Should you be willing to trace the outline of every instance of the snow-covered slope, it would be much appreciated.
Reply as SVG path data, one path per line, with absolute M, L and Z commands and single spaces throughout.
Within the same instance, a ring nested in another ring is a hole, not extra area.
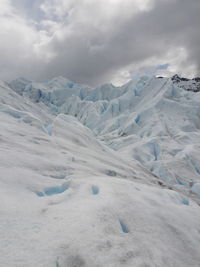
M 0 266 L 17 267 L 67 267 L 107 267 L 134 266 L 199 267 L 200 257 L 200 199 L 198 195 L 200 190 L 199 142 L 200 132 L 200 98 L 199 93 L 187 92 L 175 85 L 170 78 L 143 77 L 134 80 L 121 87 L 115 87 L 109 83 L 93 89 L 86 86 L 74 83 L 62 77 L 41 83 L 37 83 L 21 78 L 10 83 L 0 82 L 0 169 L 1 173 L 0 184 L 0 222 Z

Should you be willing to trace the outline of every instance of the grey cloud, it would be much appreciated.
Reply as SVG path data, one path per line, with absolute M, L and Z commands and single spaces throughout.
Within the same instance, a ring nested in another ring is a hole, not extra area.
M 168 59 L 168 53 L 182 47 L 185 48 L 186 54 L 182 61 L 180 60 L 177 66 L 179 73 L 195 64 L 198 75 L 200 68 L 200 48 L 199 44 L 200 40 L 199 30 L 200 20 L 200 4 L 199 0 L 155 0 L 153 8 L 148 11 L 138 12 L 131 16 L 129 11 L 130 7 L 130 1 L 127 7 L 127 17 L 125 12 L 120 12 L 120 9 L 116 9 L 116 13 L 109 18 L 104 16 L 104 10 L 107 7 L 103 5 L 101 10 L 97 9 L 94 4 L 87 8 L 80 1 L 76 1 L 76 6 L 71 14 L 66 14 L 66 18 L 59 26 L 58 33 L 55 33 L 49 41 L 41 46 L 41 53 L 49 52 L 54 55 L 48 63 L 41 58 L 35 59 L 29 58 L 30 65 L 28 71 L 24 71 L 25 75 L 29 78 L 38 79 L 45 79 L 60 75 L 67 77 L 72 80 L 85 83 L 91 85 L 96 85 L 103 82 L 108 82 L 118 70 L 125 68 L 130 65 L 139 66 L 144 62 L 151 62 L 152 58 L 158 61 L 158 65 L 171 62 L 160 62 L 161 59 Z M 22 73 L 24 69 L 22 60 L 19 67 Z M 3 69 L 0 62 L 0 70 Z M 25 61 L 26 65 L 29 62 Z
M 19 11 L 21 16 L 25 17 L 27 20 L 32 19 L 38 21 L 40 21 L 43 17 L 44 14 L 43 13 L 41 9 L 40 8 L 41 3 L 42 5 L 43 0 L 11 0 L 12 5 Z

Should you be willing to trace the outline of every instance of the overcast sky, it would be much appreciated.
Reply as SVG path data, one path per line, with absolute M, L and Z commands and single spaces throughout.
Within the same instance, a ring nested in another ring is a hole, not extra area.
M 94 86 L 104 82 L 122 83 L 134 76 L 142 73 L 171 75 L 177 73 L 184 76 L 196 76 L 200 74 L 200 0 L 0 0 L 0 79 L 9 80 L 20 76 L 35 80 L 44 80 L 58 76 L 63 76 L 75 81 Z

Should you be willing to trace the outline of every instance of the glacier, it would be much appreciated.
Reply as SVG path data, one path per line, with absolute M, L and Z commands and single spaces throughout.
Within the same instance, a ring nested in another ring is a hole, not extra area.
M 63 77 L 57 77 L 49 81 L 39 82 L 30 81 L 22 77 L 10 82 L 0 82 L 0 163 L 1 176 L 0 181 L 0 245 L 0 266 L 17 267 L 73 267 L 115 267 L 122 266 L 151 267 L 200 266 L 200 143 L 200 103 L 199 80 L 180 79 L 176 76 L 171 78 L 140 76 L 119 87 L 107 83 L 94 88 L 73 82 Z

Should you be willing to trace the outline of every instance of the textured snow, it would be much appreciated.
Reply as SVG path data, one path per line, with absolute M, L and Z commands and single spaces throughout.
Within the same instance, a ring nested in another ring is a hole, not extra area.
M 57 77 L 50 81 L 37 83 L 21 78 L 10 83 L 0 82 L 0 174 L 0 214 L 0 266 L 17 267 L 66 267 L 116 267 L 120 266 L 153 267 L 186 267 L 190 266 L 199 267 L 200 257 L 200 167 L 199 163 L 200 155 L 200 100 L 199 93 L 189 92 L 177 87 L 169 78 L 143 77 L 133 80 L 121 87 L 116 87 L 111 84 L 102 85 L 94 89 L 87 86 L 74 83 L 62 77 Z

